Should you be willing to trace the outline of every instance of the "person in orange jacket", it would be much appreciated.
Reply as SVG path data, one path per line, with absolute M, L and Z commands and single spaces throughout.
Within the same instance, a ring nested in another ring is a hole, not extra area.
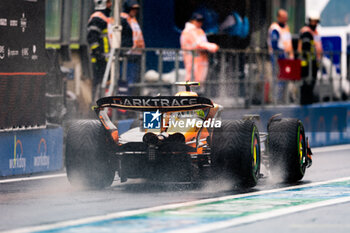
M 128 47 L 132 48 L 123 54 L 127 59 L 127 66 L 126 71 L 127 80 L 119 80 L 119 87 L 123 86 L 131 85 L 140 82 L 141 74 L 141 59 L 142 51 L 145 47 L 145 43 L 142 31 L 140 26 L 137 20 L 137 17 L 140 7 L 138 0 L 125 0 L 123 4 L 123 12 L 119 15 L 121 16 L 122 32 L 122 47 Z M 135 88 L 127 87 L 127 91 L 129 95 L 139 95 L 139 89 Z M 123 67 L 122 63 L 120 67 Z
M 182 50 L 186 50 L 183 55 L 184 59 L 184 63 L 186 71 L 186 81 L 189 81 L 193 80 L 192 73 L 192 64 L 193 66 L 194 81 L 201 82 L 205 81 L 208 71 L 208 66 L 209 64 L 207 51 L 214 53 L 218 51 L 219 47 L 217 44 L 208 42 L 205 32 L 202 28 L 204 17 L 198 13 L 194 13 L 190 19 L 186 24 L 184 29 L 181 34 L 180 41 Z M 187 50 L 200 50 L 194 52 L 194 60 L 192 56 L 192 52 Z
M 131 35 L 127 34 L 122 34 L 122 38 L 129 37 L 133 37 L 131 38 L 127 38 L 128 40 L 132 40 L 132 49 L 144 49 L 145 47 L 145 43 L 142 31 L 140 25 L 139 25 L 136 17 L 138 13 L 140 6 L 137 0 L 125 0 L 124 4 L 123 5 L 123 12 L 119 15 L 121 16 L 122 24 L 125 27 L 130 27 L 131 29 Z M 129 53 L 130 54 L 142 55 L 142 50 L 131 50 Z M 128 25 L 125 24 L 127 23 Z

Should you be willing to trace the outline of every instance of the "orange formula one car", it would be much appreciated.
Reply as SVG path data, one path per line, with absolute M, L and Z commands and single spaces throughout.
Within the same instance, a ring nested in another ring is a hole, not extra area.
M 282 174 L 283 181 L 294 182 L 302 179 L 307 167 L 312 166 L 311 153 L 302 123 L 296 119 L 282 119 L 277 116 L 271 118 L 267 127 L 267 133 L 260 133 L 254 121 L 255 116 L 248 116 L 241 120 L 220 120 L 221 106 L 204 97 L 200 97 L 190 90 L 191 86 L 200 84 L 194 82 L 176 83 L 186 87 L 186 91 L 179 92 L 174 96 L 117 96 L 105 97 L 98 100 L 94 110 L 98 116 L 98 120 L 80 120 L 72 124 L 68 131 L 66 145 L 66 170 L 69 181 L 74 185 L 82 185 L 89 188 L 104 188 L 111 185 L 117 172 L 122 183 L 129 178 L 144 178 L 158 182 L 187 182 L 196 183 L 208 178 L 214 179 L 224 177 L 232 180 L 237 186 L 250 187 L 255 186 L 261 176 L 261 166 L 266 167 L 269 174 Z M 143 123 L 141 127 L 134 127 L 119 136 L 118 129 L 109 118 L 107 112 L 108 108 L 115 108 L 142 112 Z

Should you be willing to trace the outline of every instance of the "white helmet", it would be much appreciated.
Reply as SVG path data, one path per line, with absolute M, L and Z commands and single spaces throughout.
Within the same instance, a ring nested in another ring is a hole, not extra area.
M 313 20 L 321 21 L 320 20 L 320 13 L 316 11 L 310 11 L 307 15 L 307 19 L 308 21 Z
M 95 8 L 95 10 L 105 10 L 107 7 L 107 0 L 94 0 Z

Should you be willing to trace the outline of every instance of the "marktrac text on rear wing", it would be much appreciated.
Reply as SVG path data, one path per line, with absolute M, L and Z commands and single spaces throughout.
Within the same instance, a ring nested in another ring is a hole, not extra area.
M 127 110 L 140 111 L 153 111 L 158 110 L 162 112 L 183 111 L 210 108 L 214 107 L 214 106 L 211 100 L 203 97 L 179 96 L 158 96 L 154 97 L 150 96 L 111 96 L 109 97 L 105 97 L 97 100 L 97 105 L 94 110 L 100 110 L 107 107 L 123 109 Z

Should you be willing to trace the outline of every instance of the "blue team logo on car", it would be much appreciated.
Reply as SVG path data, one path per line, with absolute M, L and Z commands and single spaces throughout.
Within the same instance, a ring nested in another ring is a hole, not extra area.
M 160 129 L 161 127 L 161 114 L 158 109 L 156 112 L 144 112 L 143 117 L 144 121 L 143 122 L 143 127 L 146 129 Z

